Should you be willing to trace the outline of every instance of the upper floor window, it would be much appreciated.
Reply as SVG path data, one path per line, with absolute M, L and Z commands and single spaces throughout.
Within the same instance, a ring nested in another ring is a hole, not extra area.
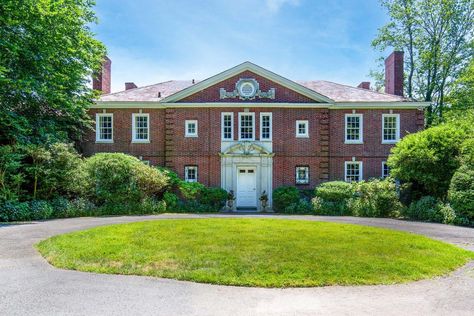
M 132 115 L 132 141 L 135 142 L 148 142 L 149 140 L 149 114 L 135 113 L 133 114 Z
M 346 114 L 345 117 L 345 143 L 363 143 L 363 118 L 362 114 Z
M 270 113 L 260 113 L 260 140 L 264 141 L 268 141 L 272 140 L 272 114 Z
M 309 137 L 309 124 L 307 120 L 297 120 L 296 123 L 296 137 Z
M 388 177 L 389 177 L 390 173 L 390 169 L 389 166 L 388 166 L 386 161 L 382 161 L 382 178 L 384 179 Z
M 255 138 L 254 131 L 255 133 L 255 113 L 239 113 L 239 140 L 254 140 Z
M 382 117 L 382 143 L 393 143 L 397 142 L 400 138 L 400 119 L 399 114 L 383 114 Z
M 307 166 L 297 166 L 296 169 L 296 184 L 308 184 L 309 182 L 309 167 Z
M 185 166 L 185 181 L 188 182 L 197 182 L 198 180 L 198 167 L 196 166 Z
M 357 182 L 362 180 L 362 162 L 354 161 L 346 161 L 345 164 L 345 181 L 350 182 Z
M 221 123 L 222 131 L 222 140 L 233 140 L 233 113 L 222 113 Z
M 186 120 L 185 123 L 185 137 L 197 137 L 198 135 L 198 121 L 196 120 Z
M 101 142 L 113 142 L 113 114 L 111 113 L 97 113 L 96 116 L 96 141 Z

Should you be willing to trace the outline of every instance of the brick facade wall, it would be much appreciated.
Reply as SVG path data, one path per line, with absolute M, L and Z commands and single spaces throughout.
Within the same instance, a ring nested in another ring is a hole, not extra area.
M 310 184 L 297 186 L 301 188 L 311 188 L 324 181 L 344 178 L 344 161 L 350 161 L 354 157 L 363 163 L 363 179 L 381 176 L 382 161 L 386 159 L 392 145 L 381 144 L 382 113 L 389 113 L 389 110 L 359 110 L 355 112 L 363 114 L 364 144 L 344 144 L 344 115 L 353 110 L 341 110 L 289 108 L 250 108 L 250 112 L 255 112 L 255 139 L 259 140 L 260 112 L 272 112 L 273 150 L 273 188 L 285 185 L 295 185 L 295 166 L 308 166 L 310 171 Z M 148 160 L 154 165 L 166 166 L 175 170 L 179 176 L 184 177 L 184 165 L 198 165 L 198 180 L 205 185 L 220 186 L 220 169 L 221 119 L 221 112 L 234 112 L 234 139 L 238 140 L 238 113 L 245 110 L 237 108 L 190 108 L 160 109 L 142 109 L 142 113 L 150 113 L 150 144 L 132 144 L 132 113 L 139 113 L 139 109 L 107 109 L 106 113 L 114 113 L 114 144 L 95 144 L 95 132 L 89 132 L 82 146 L 85 155 L 91 155 L 97 152 L 124 152 Z M 400 115 L 400 123 L 401 138 L 408 133 L 420 130 L 423 126 L 423 112 L 418 110 L 392 110 Z M 309 120 L 309 138 L 296 138 L 296 120 Z M 198 120 L 198 137 L 185 137 L 185 120 Z M 95 113 L 102 113 L 102 110 L 91 110 L 90 114 L 95 118 Z
M 265 92 L 272 88 L 275 88 L 275 99 L 271 102 L 282 103 L 286 102 L 293 103 L 314 103 L 314 100 L 298 93 L 264 77 L 258 75 L 250 71 L 245 71 L 235 76 L 231 77 L 205 89 L 180 100 L 179 102 L 220 102 L 224 101 L 230 103 L 234 102 L 245 103 L 254 103 L 269 102 L 269 99 L 265 98 L 260 99 L 258 97 L 253 100 L 242 100 L 239 98 L 227 98 L 223 100 L 220 100 L 219 89 L 222 88 L 229 92 L 234 90 L 237 81 L 241 78 L 253 78 L 258 81 L 260 90 Z

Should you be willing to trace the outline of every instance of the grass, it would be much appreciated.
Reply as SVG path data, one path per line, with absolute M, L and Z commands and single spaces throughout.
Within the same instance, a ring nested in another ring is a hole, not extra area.
M 445 274 L 473 259 L 474 253 L 448 244 L 421 236 L 392 230 L 355 225 L 292 220 L 266 219 L 193 219 L 189 220 L 160 220 L 107 226 L 56 236 L 40 242 L 37 247 L 43 256 L 53 265 L 60 268 L 100 273 L 142 275 L 218 284 L 269 287 L 294 287 L 342 285 L 392 284 L 422 279 Z

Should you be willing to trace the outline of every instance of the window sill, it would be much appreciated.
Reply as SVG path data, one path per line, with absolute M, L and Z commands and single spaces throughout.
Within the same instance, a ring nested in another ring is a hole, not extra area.
M 344 144 L 364 144 L 364 142 L 362 141 L 345 141 Z
M 95 143 L 98 144 L 112 144 L 115 142 L 112 140 L 96 140 Z
M 382 141 L 381 144 L 394 144 L 398 143 L 398 140 L 394 141 Z
M 185 138 L 198 138 L 198 135 L 185 135 Z
M 144 140 L 134 140 L 130 143 L 135 144 L 146 144 L 150 143 L 149 139 L 148 141 Z
M 296 138 L 309 138 L 309 136 L 307 135 L 296 135 Z
M 240 139 L 237 141 L 255 141 L 255 139 Z

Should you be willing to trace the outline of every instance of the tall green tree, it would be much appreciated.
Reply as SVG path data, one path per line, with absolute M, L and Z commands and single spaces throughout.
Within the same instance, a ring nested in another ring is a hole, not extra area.
M 472 35 L 474 31 L 474 1 L 470 0 L 381 0 L 382 6 L 387 10 L 390 21 L 380 29 L 378 34 L 372 43 L 373 47 L 383 52 L 390 47 L 404 51 L 406 55 L 405 62 L 405 94 L 410 98 L 433 103 L 428 110 L 427 124 L 432 123 L 443 116 L 446 103 L 445 97 L 450 91 L 453 84 L 468 64 L 474 50 Z M 375 73 L 375 77 L 381 79 L 380 74 Z
M 446 99 L 447 103 L 450 105 L 448 109 L 447 114 L 448 119 L 455 119 L 459 117 L 465 117 L 469 113 L 474 111 L 474 56 L 466 69 L 462 72 L 458 80 L 454 81 L 453 87 L 450 92 Z
M 76 140 L 90 123 L 87 110 L 96 95 L 90 86 L 89 79 L 92 73 L 99 69 L 105 50 L 104 46 L 95 38 L 90 26 L 97 21 L 93 10 L 94 2 L 90 0 L 1 0 L 0 5 L 0 144 L 27 143 L 43 143 L 68 140 Z

